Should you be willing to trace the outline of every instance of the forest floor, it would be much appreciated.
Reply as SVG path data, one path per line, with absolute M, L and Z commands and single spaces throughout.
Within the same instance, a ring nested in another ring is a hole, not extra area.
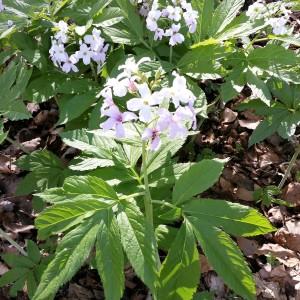
M 199 135 L 180 152 L 180 161 L 193 161 L 205 157 L 229 158 L 220 180 L 205 196 L 227 200 L 255 207 L 263 213 L 277 229 L 274 233 L 254 238 L 240 238 L 236 239 L 247 260 L 254 275 L 257 286 L 257 299 L 300 300 L 300 160 L 297 160 L 285 184 L 281 195 L 277 197 L 290 203 L 293 207 L 280 206 L 273 203 L 269 207 L 254 200 L 253 191 L 272 185 L 278 186 L 299 142 L 300 130 L 298 129 L 293 141 L 288 142 L 275 134 L 260 144 L 248 148 L 248 138 L 261 120 L 250 111 L 236 112 L 236 107 L 240 100 L 248 94 L 246 88 L 239 98 L 227 103 L 225 107 L 220 106 L 203 122 Z M 16 196 L 16 187 L 26 174 L 17 167 L 15 162 L 24 153 L 17 144 L 5 143 L 0 148 L 0 225 L 19 245 L 24 246 L 26 239 L 36 240 L 36 231 L 33 225 L 36 214 L 32 206 L 32 196 Z M 12 139 L 17 141 L 29 152 L 39 149 L 46 149 L 58 155 L 65 164 L 79 152 L 63 144 L 58 134 L 59 129 L 55 127 L 58 117 L 58 109 L 54 102 L 48 102 L 39 105 L 28 103 L 27 107 L 33 114 L 33 118 L 27 121 L 7 122 L 5 127 Z M 85 267 L 66 285 L 60 290 L 55 299 L 64 300 L 75 300 L 104 299 L 103 289 L 96 271 Z M 204 255 L 201 255 L 201 267 L 202 275 L 198 291 L 208 290 L 215 294 L 215 299 L 241 299 L 230 291 L 209 265 Z M 126 290 L 123 299 L 140 300 L 147 299 L 147 291 L 144 285 L 139 281 L 129 266 L 126 270 Z M 0 253 L 17 253 L 16 249 L 4 240 L 0 239 Z M 0 293 L 0 300 L 12 299 L 8 294 L 9 288 L 1 288 Z M 0 276 L 9 270 L 7 265 L 0 259 Z M 29 299 L 25 291 L 18 295 L 17 300 Z M 300 15 L 295 15 L 295 20 L 300 19 Z

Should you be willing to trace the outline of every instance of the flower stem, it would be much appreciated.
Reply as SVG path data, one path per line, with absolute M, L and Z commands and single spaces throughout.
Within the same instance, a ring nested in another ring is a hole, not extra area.
M 284 176 L 278 186 L 279 189 L 282 189 L 286 181 L 289 176 L 292 169 L 300 153 L 300 145 L 298 145 L 292 158 L 289 163 L 288 167 L 284 175 Z
M 27 256 L 27 254 L 23 249 L 23 248 L 16 243 L 9 235 L 0 228 L 0 237 L 3 237 L 5 239 L 20 252 L 22 255 Z
M 98 82 L 96 69 L 95 68 L 93 62 L 90 63 L 91 68 L 94 78 L 95 81 Z
M 147 151 L 146 146 L 147 146 L 146 142 L 143 142 L 142 147 L 142 167 L 143 177 L 145 189 L 145 193 L 144 202 L 146 218 L 151 226 L 153 227 L 153 211 L 151 195 L 149 187 L 149 184 L 147 170 Z
M 173 55 L 173 46 L 170 47 L 169 61 L 172 65 Z

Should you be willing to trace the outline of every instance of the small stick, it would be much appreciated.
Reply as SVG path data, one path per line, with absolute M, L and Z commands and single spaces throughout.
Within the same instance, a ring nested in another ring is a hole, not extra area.
M 16 243 L 9 235 L 0 228 L 0 237 L 3 237 L 5 239 L 20 252 L 22 255 L 27 256 L 27 254 L 23 249 L 23 248 Z

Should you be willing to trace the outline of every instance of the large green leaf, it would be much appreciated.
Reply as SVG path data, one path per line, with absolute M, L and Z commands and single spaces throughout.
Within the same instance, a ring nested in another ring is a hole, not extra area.
M 174 140 L 170 141 L 164 141 L 159 151 L 153 151 L 149 153 L 147 161 L 147 170 L 148 174 L 149 174 L 156 170 L 164 165 L 166 165 L 170 164 L 170 160 L 173 155 L 181 148 L 184 142 L 183 140 Z
M 54 258 L 47 267 L 42 276 L 40 282 L 33 298 L 33 300 L 40 300 L 51 299 L 62 285 L 69 281 L 75 274 L 79 268 L 83 265 L 90 254 L 95 242 L 100 226 L 97 216 L 94 218 L 80 225 L 75 229 L 66 235 L 59 244 Z
M 161 268 L 159 280 L 160 282 L 160 286 L 158 290 L 158 299 L 171 300 L 191 300 L 196 291 L 200 276 L 200 269 L 199 256 L 192 228 L 189 223 L 185 222 L 178 232 L 176 237 Z
M 157 280 L 156 255 L 156 247 L 154 233 L 152 228 L 146 221 L 142 213 L 134 202 L 129 202 L 119 207 L 117 218 L 117 220 L 121 235 L 122 244 L 128 258 L 136 273 L 149 288 L 154 292 Z
M 36 218 L 35 223 L 36 228 L 39 230 L 39 237 L 42 239 L 48 238 L 47 237 L 52 234 L 62 232 L 80 223 L 85 219 L 91 216 L 97 212 L 107 209 L 113 205 L 110 201 L 100 200 L 90 200 L 81 200 L 65 202 L 55 205 L 45 210 Z
M 97 268 L 101 278 L 104 289 L 105 299 L 110 300 L 118 300 L 122 297 L 124 289 L 124 256 L 122 248 L 120 233 L 116 223 L 115 219 L 110 211 L 102 212 L 102 219 L 100 223 L 100 227 L 98 232 L 96 246 L 96 262 Z
M 194 33 L 196 42 L 200 42 L 201 40 L 208 39 L 214 10 L 214 1 L 208 0 L 192 0 L 192 4 L 194 8 L 198 11 L 199 17 L 197 21 L 197 29 L 195 35 Z
M 172 200 L 177 204 L 179 204 L 190 200 L 190 198 L 205 191 L 216 183 L 220 176 L 224 166 L 224 162 L 216 160 L 203 160 L 198 163 L 191 166 L 187 171 L 182 174 L 176 182 L 173 191 Z
M 235 203 L 228 202 L 223 200 L 203 199 L 195 199 L 185 204 L 184 209 L 183 208 L 185 214 L 196 218 L 208 227 L 211 226 L 221 227 L 225 231 L 236 236 L 253 236 L 268 233 L 275 230 L 268 220 L 255 209 Z
M 217 33 L 221 32 L 222 30 L 226 28 L 226 26 L 232 22 L 239 12 L 243 5 L 245 1 L 246 0 L 223 0 L 216 9 L 214 13 L 212 21 L 211 30 L 210 32 L 212 36 Z
M 251 71 L 253 70 L 248 69 L 247 74 L 247 82 L 252 91 L 252 93 L 251 97 L 255 99 L 259 99 L 269 106 L 270 106 L 272 100 L 272 96 L 267 86 L 263 80 L 262 80 Z
M 63 182 L 64 178 L 68 175 L 69 171 L 65 167 L 60 159 L 55 155 L 49 151 L 45 150 L 41 150 L 33 152 L 29 155 L 23 156 L 17 161 L 17 164 L 21 169 L 31 171 L 20 183 L 17 188 L 17 194 L 29 194 L 35 191 L 40 191 L 49 188 L 55 187 Z
M 294 66 L 299 63 L 299 59 L 293 51 L 286 49 L 282 46 L 277 45 L 273 44 L 269 44 L 264 47 L 256 48 L 250 52 L 248 57 L 248 61 L 250 64 L 265 70 L 272 70 L 277 73 L 277 68 L 281 68 L 287 66 Z
M 218 228 L 207 226 L 207 223 L 202 223 L 200 219 L 193 217 L 188 217 L 189 222 L 192 224 L 196 236 L 209 262 L 217 273 L 221 276 L 225 283 L 239 295 L 248 300 L 252 300 L 256 299 L 255 284 L 250 270 L 240 250 L 230 237 L 224 232 Z

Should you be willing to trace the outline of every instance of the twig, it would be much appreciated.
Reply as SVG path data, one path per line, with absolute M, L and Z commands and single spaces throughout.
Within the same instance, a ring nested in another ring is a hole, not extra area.
M 300 153 L 300 145 L 298 145 L 292 158 L 289 163 L 288 167 L 284 175 L 284 176 L 278 186 L 279 190 L 280 188 L 281 190 L 284 185 L 286 181 L 289 176 L 292 169 Z
M 27 256 L 27 254 L 23 249 L 23 248 L 16 243 L 9 235 L 0 228 L 0 237 L 3 237 L 5 239 L 20 252 L 22 255 Z

